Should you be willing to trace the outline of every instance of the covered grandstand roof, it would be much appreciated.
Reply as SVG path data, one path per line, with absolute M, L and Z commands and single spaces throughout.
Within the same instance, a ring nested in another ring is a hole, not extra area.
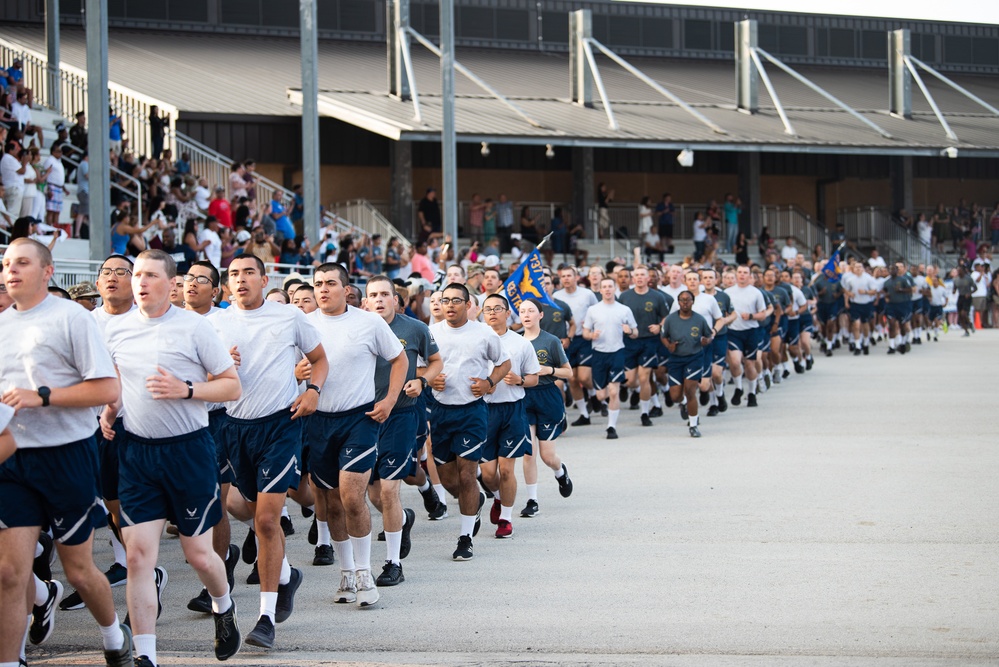
M 565 54 L 458 49 L 457 59 L 543 125 L 536 128 L 457 73 L 456 122 L 460 141 L 591 146 L 933 155 L 953 145 L 965 156 L 999 157 L 999 118 L 929 75 L 923 78 L 960 141 L 950 140 L 915 85 L 913 89 L 913 119 L 907 120 L 888 115 L 888 70 L 797 66 L 797 70 L 886 130 L 893 138 L 884 137 L 778 69 L 767 69 L 798 136 L 786 135 L 772 100 L 760 86 L 760 113 L 751 116 L 734 109 L 735 74 L 732 62 L 630 58 L 630 62 L 724 129 L 726 134 L 716 133 L 603 56 L 596 57 L 620 129 L 611 130 L 597 96 L 593 108 L 584 108 L 569 102 L 569 61 Z M 280 116 L 299 115 L 300 108 L 288 101 L 300 84 L 299 44 L 296 39 L 206 34 L 176 34 L 115 30 L 109 34 L 109 68 L 112 81 L 177 106 L 182 113 Z M 320 112 L 394 139 L 435 140 L 440 132 L 441 105 L 438 58 L 418 45 L 413 46 L 415 76 L 422 109 L 422 122 L 415 122 L 412 104 L 387 95 L 386 47 L 378 44 L 324 41 L 319 44 Z M 999 107 L 999 77 L 955 74 L 952 78 L 990 104 Z M 78 67 L 85 67 L 84 33 L 78 29 L 63 29 L 62 60 Z M 44 31 L 37 27 L 0 26 L 1 37 L 44 52 Z

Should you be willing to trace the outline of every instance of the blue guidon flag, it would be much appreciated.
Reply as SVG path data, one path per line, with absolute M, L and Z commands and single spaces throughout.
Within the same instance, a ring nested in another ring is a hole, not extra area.
M 839 282 L 842 273 L 840 265 L 840 252 L 845 244 L 841 244 L 836 250 L 823 268 L 823 271 L 830 282 Z
M 522 301 L 532 298 L 536 299 L 542 303 L 557 308 L 556 304 L 550 299 L 543 287 L 542 281 L 543 277 L 543 263 L 538 250 L 534 248 L 524 259 L 519 266 L 504 283 L 504 293 L 511 305 L 512 309 L 517 310 Z

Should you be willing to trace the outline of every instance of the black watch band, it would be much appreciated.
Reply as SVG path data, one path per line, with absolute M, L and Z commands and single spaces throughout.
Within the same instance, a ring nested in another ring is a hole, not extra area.
M 306 390 L 310 389 L 316 391 L 317 395 L 321 393 L 321 392 L 320 388 L 316 385 L 310 383 L 306 385 Z
M 41 386 L 36 390 L 42 401 L 42 407 L 47 407 L 50 405 L 50 401 L 51 389 L 46 386 Z
M 194 389 L 193 382 L 187 379 L 185 382 L 188 388 L 188 393 L 186 397 L 187 400 L 192 399 L 194 394 Z
M 495 382 L 491 379 L 492 378 L 487 376 L 487 378 L 486 378 L 491 387 L 495 387 Z
M 420 381 L 424 389 L 428 387 L 429 383 L 427 379 L 426 378 L 422 376 L 418 378 Z

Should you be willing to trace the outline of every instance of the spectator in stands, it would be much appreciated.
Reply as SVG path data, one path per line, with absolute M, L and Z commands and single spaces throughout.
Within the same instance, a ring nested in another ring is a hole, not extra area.
M 697 211 L 693 225 L 693 239 L 695 247 L 694 260 L 699 261 L 704 257 L 707 234 L 708 223 L 704 213 L 705 212 Z
M 247 199 L 247 206 L 249 202 L 248 198 L 247 183 L 244 177 L 245 173 L 245 169 L 242 163 L 237 161 L 231 165 L 231 171 L 229 177 L 229 187 L 233 203 L 237 205 L 241 203 L 241 199 Z
M 244 196 L 238 199 L 236 203 L 236 207 L 234 215 L 233 228 L 237 230 L 242 229 L 249 230 L 255 226 L 256 221 L 252 214 L 249 207 L 249 203 L 247 198 Z
M 990 218 L 991 244 L 994 250 L 999 249 L 999 201 L 997 201 L 991 214 Z
M 780 255 L 785 264 L 788 262 L 794 261 L 798 254 L 798 250 L 795 244 L 795 240 L 791 235 L 786 238 L 785 246 L 781 248 Z
M 371 238 L 371 252 L 370 259 L 367 263 L 367 270 L 373 275 L 378 275 L 382 273 L 384 261 L 384 251 L 382 247 L 382 236 L 379 234 L 374 234 Z
M 401 269 L 404 264 L 402 260 L 401 243 L 397 237 L 392 237 L 389 241 L 385 253 L 385 258 L 383 267 L 385 274 L 391 279 L 397 279 Z
M 279 245 L 283 243 L 284 239 L 293 239 L 297 236 L 295 229 L 285 212 L 285 208 L 282 202 L 282 191 L 275 189 L 272 193 L 271 200 L 268 208 L 265 212 L 273 223 L 275 240 Z
M 887 264 L 883 257 L 881 257 L 877 248 L 873 248 L 870 253 L 867 263 L 869 267 L 873 269 L 878 268 L 887 268 Z
M 484 217 L 486 206 L 481 197 L 478 193 L 473 193 L 468 208 L 468 228 L 467 233 L 473 241 L 482 241 L 484 237 L 483 231 Z
M 665 256 L 666 252 L 661 238 L 656 227 L 650 227 L 649 231 L 643 236 L 643 251 L 649 262 L 651 263 L 653 257 L 657 255 L 660 264 L 665 262 Z
M 540 239 L 538 224 L 538 215 L 531 215 L 531 211 L 529 206 L 523 206 L 520 216 L 521 234 L 521 238 L 525 241 L 536 246 Z
M 761 257 L 765 257 L 767 253 L 770 250 L 772 242 L 768 229 L 765 225 L 761 231 L 758 238 L 758 249 Z
M 181 154 L 181 158 L 172 165 L 172 168 L 174 172 L 180 175 L 187 175 L 191 173 L 190 155 L 186 152 Z M 172 157 L 168 148 L 164 153 L 165 158 L 169 164 Z
M 244 166 L 243 178 L 246 184 L 247 197 L 251 210 L 256 210 L 257 204 L 256 178 L 255 169 L 256 164 L 253 159 L 244 160 L 243 166 Z
M 45 203 L 44 196 L 39 188 L 44 186 L 44 182 L 41 176 L 41 156 L 37 147 L 33 146 L 25 150 L 29 156 L 29 160 L 24 176 L 24 187 L 20 215 L 32 217 L 41 221 L 45 215 Z
M 482 243 L 484 244 L 486 240 L 495 237 L 497 232 L 496 229 L 497 213 L 495 203 L 491 198 L 486 198 L 484 202 L 483 216 Z
M 148 121 L 150 133 L 150 141 L 151 145 L 150 156 L 154 159 L 159 159 L 163 150 L 164 139 L 165 135 L 165 129 L 169 122 L 169 118 L 166 114 L 160 115 L 158 106 L 152 105 L 150 108 Z
M 3 201 L 4 195 L 4 188 L 1 182 L 0 184 L 0 228 L 8 230 L 14 225 L 15 217 L 7 209 Z
M 418 239 L 426 243 L 436 235 L 440 235 L 442 228 L 442 222 L 439 202 L 437 201 L 435 189 L 431 187 L 426 190 L 425 196 L 419 202 L 417 214 L 419 223 L 419 230 Z
M 217 186 L 214 191 L 212 200 L 209 203 L 207 208 L 208 214 L 214 216 L 219 222 L 221 227 L 233 229 L 232 209 L 225 195 L 225 189 L 221 186 Z
M 668 253 L 673 253 L 674 219 L 675 207 L 672 201 L 671 193 L 663 193 L 662 201 L 657 206 L 655 210 L 658 217 L 658 234 L 665 249 Z
M 609 206 L 614 200 L 615 192 L 607 187 L 605 183 L 598 183 L 597 192 L 598 223 L 599 233 L 601 238 L 608 238 L 610 223 Z
M 32 122 L 32 115 L 27 93 L 22 90 L 17 93 L 16 100 L 11 108 L 11 113 L 16 124 L 17 129 L 22 132 L 25 137 L 34 136 L 37 140 L 38 146 L 44 146 L 43 130 Z
M 723 205 L 723 215 L 725 223 L 725 237 L 726 239 L 725 248 L 727 252 L 733 252 L 737 241 L 737 237 L 739 233 L 739 216 L 742 210 L 742 204 L 741 199 L 737 198 L 731 193 L 726 193 Z
M 109 130 L 110 150 L 117 155 L 122 154 L 122 119 L 116 115 L 112 107 L 109 107 Z
M 11 66 L 7 69 L 7 81 L 15 91 L 19 93 L 23 92 L 26 96 L 29 108 L 34 105 L 33 94 L 33 90 L 25 86 L 24 80 L 23 64 L 21 58 L 15 58 L 12 62 Z
M 274 242 L 273 236 L 266 235 L 262 227 L 258 227 L 252 231 L 251 238 L 244 244 L 244 254 L 251 254 L 256 256 L 261 259 L 264 263 L 273 263 L 280 254 L 280 248 Z
M 26 172 L 29 168 L 30 156 L 28 152 L 24 150 L 14 141 L 8 140 L 4 153 L 0 160 L 0 180 L 5 190 L 5 204 L 8 211 L 15 216 L 19 216 L 24 192 Z
M 60 218 L 63 204 L 65 180 L 65 170 L 62 163 L 62 151 L 60 145 L 54 144 L 51 149 L 51 153 L 46 159 L 42 166 L 43 171 L 42 177 L 46 184 L 45 200 L 46 218 L 49 225 L 63 229 L 67 234 L 72 231 L 69 225 L 60 225 Z
M 207 180 L 203 177 L 199 177 L 194 192 L 194 202 L 199 212 L 207 215 L 211 199 L 211 193 L 208 187 Z
M 204 259 L 204 250 L 210 243 L 210 239 L 202 238 L 199 231 L 197 218 L 190 218 L 185 221 L 182 237 L 185 259 L 191 264 Z
M 951 215 L 941 201 L 937 206 L 932 218 L 933 230 L 934 234 L 933 241 L 938 253 L 944 253 L 943 246 L 945 242 L 950 240 L 951 234 Z
M 734 245 L 732 249 L 735 255 L 736 264 L 740 266 L 748 266 L 750 262 L 748 250 L 749 244 L 745 234 L 739 231 Z
M 653 217 L 653 211 L 650 206 L 651 201 L 649 196 L 645 195 L 640 201 L 638 211 L 638 239 L 644 239 L 649 233 L 653 226 L 652 215 Z
M 302 184 L 293 184 L 292 189 L 293 194 L 292 205 L 290 215 L 291 222 L 296 229 L 303 224 L 304 216 L 304 198 Z
M 75 114 L 76 122 L 70 129 L 69 134 L 71 143 L 81 151 L 87 151 L 88 141 L 88 135 L 86 127 L 86 117 L 85 112 L 80 111 Z
M 209 216 L 204 220 L 204 225 L 197 236 L 198 243 L 203 246 L 204 258 L 217 268 L 221 268 L 222 264 L 222 242 L 218 220 L 213 216 Z
M 411 261 L 411 273 L 418 273 L 422 276 L 426 276 L 433 277 L 436 272 L 432 263 L 428 255 L 428 248 L 426 242 L 419 240 L 414 248 L 414 252 Z
M 88 153 L 84 150 L 79 166 L 76 171 L 77 191 L 77 197 L 78 201 L 77 212 L 74 222 L 74 231 L 73 236 L 77 238 L 82 238 L 81 234 L 84 222 L 88 218 L 89 212 L 89 160 Z
M 131 206 L 127 200 L 123 200 L 116 209 L 112 211 L 111 224 L 111 245 L 113 253 L 127 256 L 130 255 L 135 256 L 147 248 L 144 234 L 147 230 L 160 223 L 154 220 L 143 226 L 136 222 L 131 213 Z

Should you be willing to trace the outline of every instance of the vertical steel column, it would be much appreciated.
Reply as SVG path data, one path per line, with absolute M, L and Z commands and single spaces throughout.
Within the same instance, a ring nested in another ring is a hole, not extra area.
M 571 212 L 572 220 L 582 225 L 587 232 L 592 231 L 589 225 L 589 214 L 595 205 L 594 160 L 594 151 L 592 147 L 573 147 L 572 152 L 572 189 Z
M 407 48 L 408 36 L 404 29 L 409 27 L 410 21 L 410 7 L 409 0 L 389 0 L 386 4 L 386 32 L 388 56 L 388 65 L 389 93 L 398 97 L 402 100 L 407 101 L 411 99 L 410 83 L 406 66 L 403 58 L 402 49 Z
M 912 80 L 911 74 L 906 64 L 906 60 L 911 54 L 911 35 L 909 29 L 900 29 L 888 32 L 889 103 L 889 113 L 908 119 L 912 116 L 911 86 Z
M 757 112 L 759 107 L 758 95 L 758 73 L 752 57 L 753 51 L 758 45 L 758 26 L 755 20 L 746 19 L 735 23 L 734 27 L 735 33 L 736 100 L 738 110 L 743 112 L 752 114 Z
M 587 9 L 581 9 L 569 13 L 570 65 L 570 92 L 572 101 L 577 104 L 592 108 L 594 104 L 592 98 L 594 85 L 594 81 L 592 73 L 588 66 L 585 50 L 586 40 L 592 38 L 592 11 Z
M 45 0 L 46 55 L 47 59 L 47 89 L 45 97 L 46 106 L 61 113 L 60 56 L 60 25 L 59 0 Z
M 390 142 L 391 180 L 391 201 L 390 220 L 397 229 L 414 239 L 418 236 L 413 215 L 413 195 L 412 142 L 404 140 Z
M 455 112 L 455 94 L 454 71 L 455 56 L 454 41 L 454 0 L 440 0 L 440 22 L 442 117 L 441 147 L 442 153 L 442 196 L 443 232 L 457 242 L 458 235 Z
M 110 203 L 109 114 L 107 0 L 85 0 L 87 84 L 88 150 L 90 167 L 89 176 L 90 189 L 89 222 L 90 258 L 95 261 L 105 259 L 110 252 L 109 233 L 111 207 Z
M 317 0 L 300 0 L 300 36 L 302 79 L 302 137 L 304 210 L 303 215 L 303 233 L 312 244 L 318 241 L 320 228 L 320 167 L 318 97 L 318 83 Z
M 761 211 L 760 154 L 757 150 L 752 152 L 742 152 L 738 154 L 739 188 L 739 194 L 742 201 L 742 215 L 740 219 L 740 231 L 746 234 L 748 238 L 758 236 L 762 226 L 766 222 L 761 220 Z

